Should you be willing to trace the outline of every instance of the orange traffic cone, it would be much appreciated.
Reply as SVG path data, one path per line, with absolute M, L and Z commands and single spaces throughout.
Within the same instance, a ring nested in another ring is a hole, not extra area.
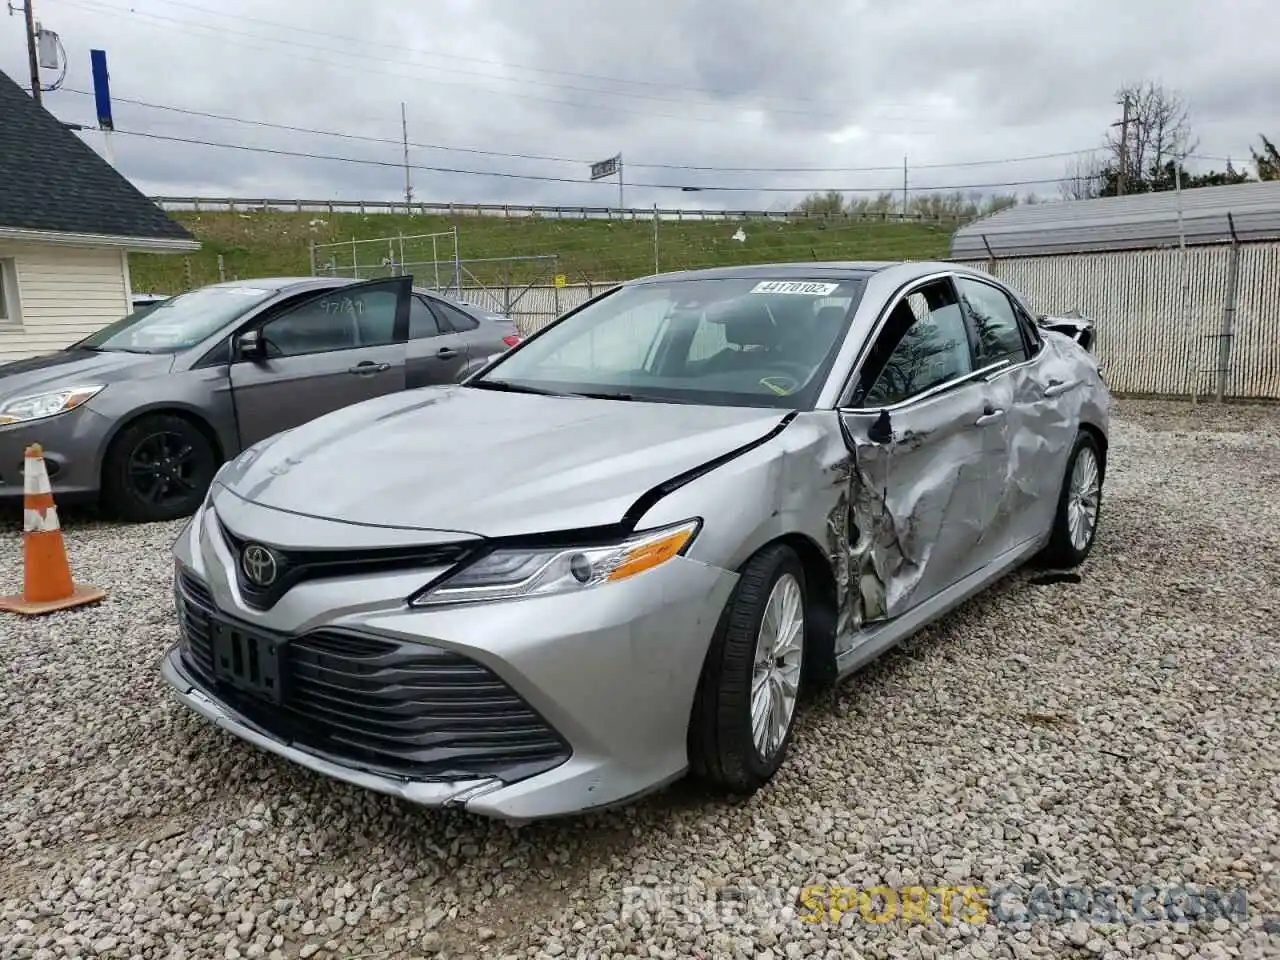
M 96 602 L 105 598 L 105 590 L 89 585 L 76 585 L 72 579 L 41 445 L 32 443 L 25 451 L 24 479 L 24 589 L 21 596 L 0 597 L 0 610 L 28 615 L 42 614 Z

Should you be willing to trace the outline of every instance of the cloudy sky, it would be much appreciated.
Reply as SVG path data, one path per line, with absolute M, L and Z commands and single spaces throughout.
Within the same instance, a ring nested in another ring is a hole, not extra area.
M 107 50 L 116 129 L 111 146 L 117 166 L 148 194 L 333 199 L 403 198 L 400 104 L 406 105 L 414 197 L 421 201 L 617 204 L 617 181 L 586 183 L 588 162 L 622 152 L 627 205 L 784 209 L 812 190 L 901 191 L 903 157 L 908 157 L 911 190 L 943 187 L 1054 195 L 1070 153 L 1096 148 L 1119 112 L 1114 93 L 1123 83 L 1156 80 L 1187 98 L 1203 158 L 1188 164 L 1201 169 L 1246 161 L 1260 131 L 1280 139 L 1272 95 L 1280 86 L 1280 61 L 1274 55 L 1275 0 L 1041 0 L 1037 3 L 987 0 L 611 0 L 33 0 L 41 23 L 60 35 L 69 61 L 62 89 L 45 95 L 45 105 L 63 120 L 95 125 L 89 50 Z M 25 86 L 27 74 L 21 15 L 0 18 L 0 69 Z M 306 158 L 287 154 L 317 154 L 375 163 Z M 208 145 L 215 143 L 282 151 L 273 153 Z M 100 132 L 81 134 L 102 151 Z

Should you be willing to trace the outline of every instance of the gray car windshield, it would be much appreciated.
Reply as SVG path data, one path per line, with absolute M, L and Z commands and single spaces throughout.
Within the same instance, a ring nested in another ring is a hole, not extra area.
M 132 313 L 75 344 L 73 348 L 142 353 L 175 353 L 199 344 L 253 307 L 269 298 L 275 291 L 263 288 L 235 286 L 211 286 L 190 291 Z
M 864 285 L 861 279 L 815 280 L 733 278 L 660 281 L 623 287 L 573 313 L 506 356 L 484 376 L 469 382 L 474 387 L 706 404 L 802 408 L 811 404 L 823 386 Z

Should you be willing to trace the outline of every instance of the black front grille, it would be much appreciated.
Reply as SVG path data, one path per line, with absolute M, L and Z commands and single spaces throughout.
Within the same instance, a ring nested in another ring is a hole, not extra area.
M 216 611 L 207 588 L 185 570 L 178 579 L 184 660 L 200 685 L 272 735 L 322 756 L 391 774 L 426 779 L 460 779 L 486 775 L 514 781 L 553 768 L 569 757 L 569 747 L 521 697 L 487 667 L 461 655 L 433 647 L 337 631 L 318 631 L 294 637 L 274 634 L 229 619 Z M 241 674 L 231 679 L 226 669 L 216 669 L 213 637 L 220 626 L 273 646 L 278 652 L 278 692 L 272 694 Z
M 250 540 L 234 533 L 218 519 L 217 526 L 236 559 L 235 570 L 240 594 L 248 605 L 257 610 L 268 610 L 291 588 L 304 580 L 419 568 L 425 569 L 458 565 L 479 550 L 478 541 L 368 549 L 287 549 Z M 251 542 L 268 548 L 275 562 L 275 578 L 264 586 L 248 580 L 242 561 L 244 550 Z

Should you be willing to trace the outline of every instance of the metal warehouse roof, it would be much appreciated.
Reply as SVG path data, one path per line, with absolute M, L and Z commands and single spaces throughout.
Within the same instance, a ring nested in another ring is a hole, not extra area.
M 960 259 L 982 259 L 990 256 L 986 245 L 996 257 L 1024 256 L 1177 246 L 1179 242 L 1178 192 L 1170 191 L 1083 200 L 1019 205 L 967 224 L 956 231 L 951 242 L 951 256 Z M 1280 180 L 1188 189 L 1181 192 L 1182 225 L 1188 245 L 1230 241 L 1229 213 L 1240 241 L 1280 239 Z

